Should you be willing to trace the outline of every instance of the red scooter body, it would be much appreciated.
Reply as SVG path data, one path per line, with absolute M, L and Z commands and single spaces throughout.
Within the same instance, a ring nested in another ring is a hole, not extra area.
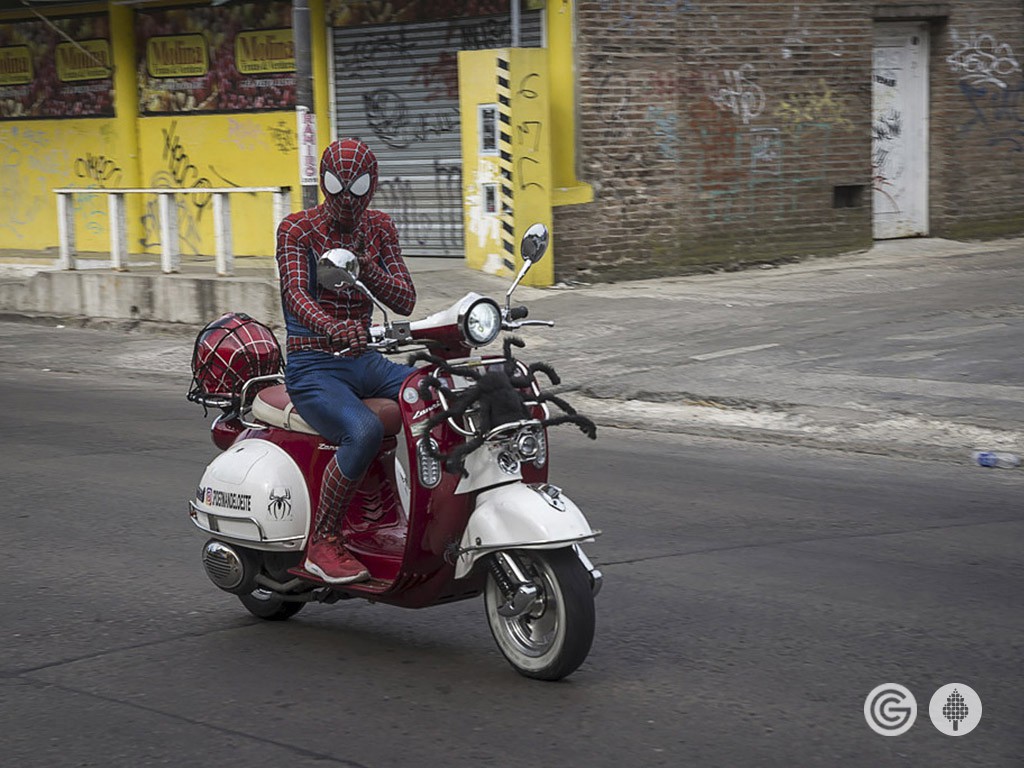
M 307 603 L 359 598 L 413 609 L 482 595 L 487 621 L 499 650 L 521 675 L 553 681 L 572 673 L 587 657 L 595 630 L 594 600 L 603 578 L 581 547 L 598 535 L 574 501 L 548 481 L 548 424 L 573 423 L 593 439 L 597 427 L 560 398 L 542 393 L 533 373 L 540 371 L 556 382 L 554 370 L 540 361 L 528 366 L 511 358 L 519 340 L 507 339 L 502 354 L 483 357 L 475 350 L 496 340 L 500 332 L 551 322 L 528 320 L 526 307 L 511 307 L 508 299 L 531 265 L 544 255 L 549 234 L 539 223 L 527 229 L 520 247 L 524 262 L 502 308 L 493 300 L 471 292 L 445 310 L 413 323 L 388 321 L 371 329 L 370 347 L 386 354 L 415 351 L 423 365 L 404 380 L 396 400 L 364 401 L 384 424 L 384 438 L 340 522 L 344 545 L 368 568 L 370 580 L 344 585 L 328 584 L 303 569 L 313 511 L 318 508 L 323 473 L 338 448 L 320 436 L 293 409 L 279 373 L 244 373 L 245 351 L 256 347 L 268 356 L 270 371 L 279 371 L 280 353 L 269 329 L 254 329 L 251 318 L 229 315 L 207 326 L 197 339 L 190 400 L 225 411 L 213 424 L 212 439 L 223 452 L 209 464 L 188 507 L 193 522 L 208 538 L 201 557 L 208 576 L 217 587 L 236 596 L 253 615 L 274 622 L 292 617 Z M 374 297 L 357 279 L 358 257 L 337 248 L 321 256 L 327 274 L 336 275 Z M 234 373 L 241 378 L 240 386 L 222 386 Z M 564 412 L 552 417 L 549 402 Z
M 475 504 L 475 493 L 456 494 L 461 477 L 445 471 L 438 486 L 429 489 L 418 483 L 415 430 L 441 405 L 438 401 L 423 401 L 418 394 L 422 378 L 438 374 L 435 366 L 426 366 L 411 373 L 403 383 L 401 392 L 416 391 L 417 399 L 411 403 L 401 398 L 394 405 L 399 411 L 404 443 L 401 447 L 396 435 L 385 435 L 381 448 L 364 475 L 341 524 L 347 548 L 369 569 L 371 580 L 332 588 L 345 596 L 360 596 L 401 607 L 416 608 L 478 596 L 483 588 L 483 573 L 467 579 L 454 580 L 454 554 Z M 319 436 L 268 426 L 264 428 L 245 427 L 236 419 L 215 424 L 212 434 L 214 442 L 223 450 L 244 440 L 265 440 L 282 448 L 303 472 L 312 510 L 317 508 L 323 471 L 337 448 Z M 409 509 L 403 511 L 394 468 L 395 451 L 405 447 L 409 479 Z M 431 431 L 442 453 L 448 452 L 463 440 L 446 422 Z M 525 463 L 521 468 L 524 483 L 547 483 L 548 463 L 540 467 Z M 319 578 L 301 568 L 301 564 L 289 570 L 292 575 L 318 585 L 327 586 Z M 536 409 L 537 418 L 542 417 L 541 409 Z

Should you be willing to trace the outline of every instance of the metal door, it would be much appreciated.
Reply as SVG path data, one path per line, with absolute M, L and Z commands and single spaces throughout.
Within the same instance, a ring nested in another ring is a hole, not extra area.
M 380 165 L 380 183 L 372 206 L 390 214 L 396 221 L 404 255 L 464 257 L 460 119 L 456 51 L 508 47 L 512 38 L 509 15 L 413 23 L 367 26 L 335 29 L 332 36 L 335 86 L 335 136 L 361 138 L 373 148 Z M 541 11 L 530 11 L 521 15 L 520 38 L 524 48 L 541 45 Z
M 872 107 L 873 235 L 877 239 L 928 235 L 928 55 L 929 45 L 928 26 L 923 23 L 882 23 L 876 25 L 872 73 Z

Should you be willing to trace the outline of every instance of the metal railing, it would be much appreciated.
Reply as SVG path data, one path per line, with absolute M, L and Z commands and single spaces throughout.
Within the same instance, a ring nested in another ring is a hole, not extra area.
M 177 195 L 202 194 L 212 196 L 215 240 L 215 272 L 222 277 L 234 274 L 234 260 L 230 194 L 272 193 L 273 197 L 273 230 L 271 234 L 275 236 L 278 224 L 291 210 L 291 187 L 230 187 L 226 188 L 60 188 L 52 190 L 57 196 L 59 247 L 59 269 L 76 270 L 75 221 L 73 195 L 106 195 L 108 199 L 112 267 L 119 271 L 128 271 L 128 244 L 125 196 L 131 194 L 148 194 L 158 196 L 161 242 L 161 268 L 164 273 L 179 272 L 181 260 L 178 217 Z

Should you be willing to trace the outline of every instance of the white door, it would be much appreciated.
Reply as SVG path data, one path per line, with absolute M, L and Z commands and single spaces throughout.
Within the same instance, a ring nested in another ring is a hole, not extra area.
M 923 23 L 878 23 L 875 28 L 872 75 L 872 118 L 873 234 L 876 239 L 908 237 L 928 234 L 928 54 L 929 47 L 928 26 Z

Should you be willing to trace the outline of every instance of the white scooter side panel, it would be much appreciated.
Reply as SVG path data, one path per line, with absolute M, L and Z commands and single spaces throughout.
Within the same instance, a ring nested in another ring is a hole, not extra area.
M 456 563 L 455 578 L 464 578 L 480 557 L 497 550 L 514 548 L 535 549 L 553 549 L 584 541 L 591 541 L 598 533 L 593 530 L 578 507 L 565 494 L 553 499 L 541 490 L 544 486 L 525 485 L 521 483 L 511 483 L 479 493 L 477 505 L 470 518 L 460 544 L 461 553 Z
M 211 462 L 203 476 L 191 506 L 193 519 L 197 527 L 217 538 L 233 541 L 259 549 L 292 551 L 300 549 L 307 534 L 310 506 L 308 491 L 302 473 L 289 455 L 277 445 L 263 440 L 250 439 L 233 446 Z

